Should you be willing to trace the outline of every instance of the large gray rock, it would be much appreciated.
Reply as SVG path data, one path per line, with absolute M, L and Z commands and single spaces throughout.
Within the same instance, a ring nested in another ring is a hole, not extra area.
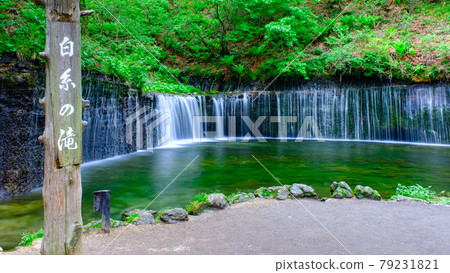
M 229 207 L 228 203 L 224 194 L 220 193 L 212 193 L 214 194 L 209 194 L 207 199 L 207 203 L 210 207 L 215 208 L 224 209 Z
M 150 210 L 135 209 L 133 210 L 127 210 L 122 213 L 122 220 L 135 225 L 148 225 L 155 224 L 155 221 L 154 216 L 157 212 L 158 211 Z M 138 215 L 137 217 L 135 216 Z
M 290 194 L 288 190 L 284 188 L 281 188 L 276 191 L 276 199 L 279 200 L 284 200 L 289 198 Z
M 354 194 L 358 199 L 362 199 L 364 198 L 376 200 L 381 200 L 381 195 L 375 190 L 367 186 L 365 186 L 357 185 L 354 190 Z
M 163 222 L 170 224 L 172 224 L 183 221 L 188 221 L 188 212 L 185 210 L 181 208 L 174 208 L 176 209 L 172 209 L 166 210 L 162 213 L 160 217 Z
M 290 189 L 290 193 L 294 196 L 292 197 L 299 198 L 303 197 L 303 192 L 299 186 L 299 184 L 293 184 L 291 188 Z
M 353 197 L 353 193 L 350 187 L 347 183 L 343 181 L 339 182 L 334 181 L 331 185 L 330 188 L 332 194 L 332 198 L 340 199 L 347 198 L 351 198 Z
M 306 197 L 309 198 L 313 198 L 317 199 L 318 197 L 314 189 L 310 186 L 303 184 L 293 184 L 290 189 L 290 193 L 296 198 L 302 198 Z
M 283 185 L 285 186 L 273 186 L 266 189 L 271 193 L 272 198 L 276 198 L 278 200 L 284 200 L 288 198 L 290 194 L 288 188 L 289 186 L 287 185 Z

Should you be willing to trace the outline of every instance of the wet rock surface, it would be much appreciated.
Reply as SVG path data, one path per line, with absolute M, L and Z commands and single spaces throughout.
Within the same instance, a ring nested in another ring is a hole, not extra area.
M 38 142 L 38 138 L 42 133 L 44 125 L 43 109 L 38 103 L 38 98 L 43 92 L 43 88 L 38 86 L 38 72 L 35 68 L 33 63 L 27 62 L 22 62 L 3 56 L 0 62 L 0 180 L 0 198 L 19 195 L 30 191 L 35 188 L 42 186 L 43 176 L 43 159 L 44 149 L 43 145 Z
M 45 70 L 37 63 L 20 61 L 16 58 L 4 54 L 0 59 L 0 199 L 6 197 L 17 196 L 31 191 L 42 186 L 44 173 L 43 169 L 44 151 L 44 145 L 38 142 L 38 137 L 43 134 L 45 118 L 44 109 L 39 103 L 39 99 L 43 97 L 45 92 Z M 126 137 L 125 126 L 119 126 L 115 129 L 107 126 L 111 108 L 116 109 L 118 113 L 130 113 L 136 109 L 135 97 L 128 97 L 129 87 L 103 76 L 83 72 L 83 98 L 89 100 L 91 106 L 83 111 L 83 120 L 88 121 L 88 126 L 83 133 L 83 162 L 87 162 L 111 157 L 136 151 L 135 146 L 126 144 L 125 135 Z M 143 97 L 139 101 L 151 105 L 153 99 L 150 97 Z M 120 123 L 125 123 L 126 115 L 119 115 Z

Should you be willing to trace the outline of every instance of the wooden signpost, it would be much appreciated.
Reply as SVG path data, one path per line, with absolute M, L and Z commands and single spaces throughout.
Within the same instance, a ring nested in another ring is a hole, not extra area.
M 82 130 L 88 124 L 82 121 L 82 109 L 89 106 L 89 102 L 81 100 L 81 41 L 79 0 L 37 0 L 36 3 L 44 5 L 46 9 L 46 49 L 39 55 L 46 60 L 46 86 L 45 97 L 39 101 L 45 107 L 45 129 L 43 134 L 39 139 L 45 146 L 44 179 L 43 195 L 44 207 L 44 236 L 41 249 L 41 254 L 82 254 L 82 233 L 81 200 L 82 195 L 80 165 L 82 161 Z M 88 14 L 93 12 L 84 12 Z

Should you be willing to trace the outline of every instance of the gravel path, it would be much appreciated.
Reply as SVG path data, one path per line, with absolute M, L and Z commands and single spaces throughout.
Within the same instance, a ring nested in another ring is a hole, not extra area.
M 450 254 L 450 207 L 417 203 L 358 200 L 332 200 L 325 202 L 310 200 L 289 200 L 281 201 L 256 199 L 252 201 L 234 205 L 228 210 L 214 211 L 190 217 L 189 221 L 171 225 L 162 223 L 150 226 L 132 226 L 114 229 L 108 235 L 97 231 L 84 235 L 83 242 L 84 254 L 100 254 L 107 245 L 112 244 L 102 253 L 107 254 L 295 254 L 382 254 Z M 38 247 L 26 247 L 10 254 L 39 254 Z M 323 226 L 314 219 L 312 213 Z M 118 234 L 117 240 L 112 241 Z

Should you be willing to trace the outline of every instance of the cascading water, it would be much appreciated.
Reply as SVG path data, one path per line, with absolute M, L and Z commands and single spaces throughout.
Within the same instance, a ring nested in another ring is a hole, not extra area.
M 287 137 L 297 137 L 305 117 L 312 117 L 323 137 L 329 139 L 399 141 L 423 143 L 450 144 L 450 86 L 443 84 L 436 85 L 421 85 L 406 87 L 396 87 L 387 85 L 379 88 L 356 86 L 340 87 L 332 86 L 309 86 L 296 91 L 239 93 L 231 95 L 197 96 L 150 94 L 146 96 L 129 96 L 121 98 L 88 95 L 91 105 L 84 115 L 84 119 L 90 123 L 83 135 L 85 162 L 119 155 L 156 145 L 154 141 L 164 135 L 164 126 L 171 126 L 171 140 L 198 140 L 208 136 L 207 132 L 214 131 L 217 138 L 227 137 L 231 134 L 241 138 L 251 132 L 243 117 L 249 117 L 247 121 L 254 123 L 259 119 L 264 119 L 257 128 L 264 137 L 280 137 L 283 130 L 287 132 Z M 154 117 L 145 113 L 133 119 L 133 143 L 127 143 L 126 131 L 127 127 L 126 121 L 143 107 L 147 107 L 149 111 L 157 109 L 162 113 L 169 113 L 171 117 L 170 124 L 166 121 L 151 131 L 148 125 Z M 292 117 L 297 122 L 282 123 L 280 117 Z M 200 122 L 194 117 L 211 116 L 208 122 Z

